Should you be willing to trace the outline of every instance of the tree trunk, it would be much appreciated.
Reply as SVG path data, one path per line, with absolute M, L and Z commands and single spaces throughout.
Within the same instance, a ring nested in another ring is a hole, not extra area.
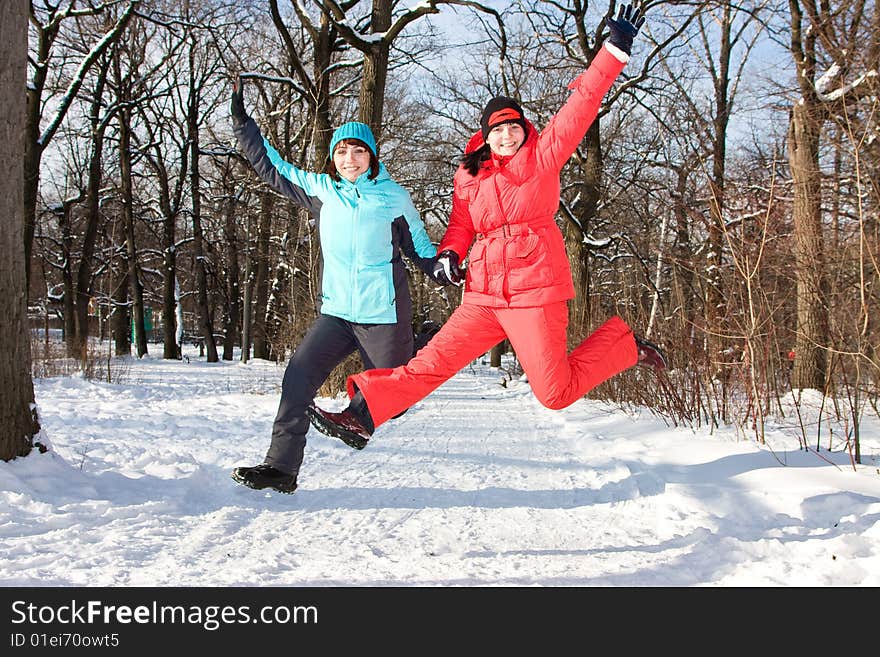
M 693 335 L 695 308 L 695 301 L 699 297 L 694 288 L 694 249 L 691 236 L 691 228 L 688 212 L 687 194 L 689 169 L 684 165 L 676 169 L 676 189 L 674 195 L 673 216 L 674 220 L 675 244 L 672 284 L 672 307 L 679 308 L 679 330 L 688 343 Z
M 23 198 L 24 220 L 24 231 L 23 240 L 25 253 L 26 281 L 30 281 L 30 259 L 34 234 L 41 158 L 45 144 L 40 144 L 40 126 L 42 106 L 42 95 L 49 70 L 48 61 L 51 44 L 57 31 L 57 27 L 54 31 L 38 30 L 37 45 L 35 56 L 39 65 L 33 67 L 33 76 L 27 85 L 27 104 L 25 128 L 24 165 L 24 193 Z
M 61 234 L 62 264 L 61 272 L 63 295 L 63 336 L 67 346 L 68 356 L 72 355 L 70 351 L 72 343 L 71 338 L 76 335 L 76 326 L 74 302 L 75 296 L 75 289 L 72 268 L 72 250 L 73 239 L 71 227 L 71 219 L 72 203 L 64 202 L 58 215 L 58 221 Z
M 28 115 L 29 119 L 25 129 L 27 135 L 26 146 L 23 158 L 23 168 L 24 172 L 23 185 L 23 207 L 25 222 L 23 237 L 25 260 L 25 274 L 28 287 L 30 278 L 30 256 L 32 252 L 39 181 L 39 173 L 42 147 L 38 144 L 39 132 L 39 97 L 29 90 L 28 95 Z M 37 115 L 32 118 L 33 113 Z
M 114 352 L 116 356 L 129 356 L 131 352 L 130 328 L 131 324 L 129 308 L 128 289 L 128 268 L 124 261 L 118 271 L 114 271 L 114 286 L 112 296 L 112 305 L 111 322 L 114 345 Z
M 261 199 L 260 216 L 256 245 L 256 274 L 254 284 L 255 293 L 252 328 L 253 340 L 253 358 L 269 359 L 270 355 L 267 326 L 269 262 L 269 249 L 271 229 L 271 221 L 274 204 L 274 196 L 270 193 L 264 192 Z
M 578 343 L 590 332 L 591 318 L 591 302 L 590 249 L 586 239 L 597 215 L 601 188 L 603 160 L 599 131 L 599 122 L 598 117 L 588 130 L 583 143 L 585 158 L 580 164 L 579 202 L 572 208 L 577 222 L 570 221 L 565 232 L 566 246 L 570 261 L 575 291 L 575 297 L 570 304 L 569 318 L 570 326 L 568 334 L 574 343 Z
M 826 362 L 825 348 L 828 343 L 828 327 L 827 312 L 828 286 L 826 278 L 821 221 L 821 195 L 819 161 L 819 141 L 821 126 L 820 114 L 807 99 L 795 103 L 791 113 L 788 139 L 789 161 L 794 188 L 793 217 L 797 288 L 797 301 L 796 354 L 792 376 L 792 387 L 798 389 L 813 388 L 821 391 L 825 390 Z
M 382 40 L 378 40 L 372 46 L 369 52 L 365 53 L 359 99 L 359 120 L 371 127 L 378 145 L 382 132 L 384 97 L 387 78 L 390 44 Z M 389 0 L 373 0 L 371 19 L 371 30 L 373 34 L 380 34 L 386 32 L 391 25 L 393 1 Z
M 93 280 L 93 259 L 101 213 L 100 206 L 104 136 L 107 123 L 101 120 L 101 115 L 108 64 L 105 60 L 98 72 L 91 109 L 91 122 L 92 150 L 90 158 L 84 216 L 85 224 L 79 265 L 77 269 L 74 303 L 74 312 L 76 320 L 76 335 L 66 343 L 71 354 L 81 359 L 85 359 L 87 354 L 89 327 L 88 305 L 92 294 Z
M 160 167 L 156 166 L 159 177 L 159 204 L 162 209 L 163 219 L 162 241 L 163 269 L 162 309 L 163 323 L 163 359 L 178 359 L 182 358 L 181 347 L 177 340 L 178 332 L 182 332 L 182 327 L 177 326 L 177 316 L 176 245 L 176 213 L 172 208 L 171 198 L 167 175 Z
M 31 375 L 30 332 L 27 311 L 25 254 L 22 249 L 24 226 L 24 169 L 22 163 L 25 150 L 25 108 L 24 104 L 28 22 L 27 3 L 23 0 L 0 2 L 0 116 L 0 184 L 4 188 L 0 198 L 0 248 L 0 296 L 4 301 L 4 321 L 0 322 L 0 410 L 0 457 L 4 461 L 29 454 L 40 430 Z
M 174 243 L 175 236 L 174 217 L 164 217 L 163 223 L 164 227 L 163 236 L 163 288 L 162 292 L 163 300 L 163 359 L 181 359 L 180 346 L 177 342 L 176 309 L 176 251 Z
M 364 59 L 363 74 L 359 100 L 359 120 L 371 127 L 377 142 L 377 148 L 381 138 L 382 130 L 383 110 L 389 52 L 388 46 L 382 42 L 374 45 Z
M 725 3 L 723 10 L 717 71 L 713 81 L 715 107 L 712 140 L 713 158 L 712 175 L 709 182 L 710 194 L 709 204 L 710 218 L 707 241 L 706 298 L 705 315 L 707 330 L 707 352 L 713 368 L 712 375 L 725 380 L 728 373 L 725 360 L 728 340 L 725 336 L 728 331 L 727 324 L 726 295 L 723 279 L 723 256 L 725 249 L 725 179 L 726 141 L 729 118 L 729 69 L 731 53 L 731 7 Z
M 278 261 L 273 278 L 266 311 L 265 327 L 269 344 L 269 356 L 272 360 L 279 361 L 283 358 L 285 351 L 284 346 L 278 338 L 285 338 L 289 336 L 282 336 L 282 329 L 285 325 L 289 325 L 289 309 L 285 292 L 290 289 L 290 269 L 289 264 L 291 256 L 287 250 L 289 239 L 289 232 L 282 237 L 282 246 Z
M 227 304 L 224 331 L 224 337 L 223 360 L 232 360 L 234 347 L 239 338 L 239 329 L 241 318 L 241 313 L 238 254 L 236 230 L 236 201 L 234 195 L 234 190 L 230 190 L 229 200 L 226 204 L 224 231 L 226 250 L 226 268 Z
M 208 281 L 205 247 L 200 212 L 200 204 L 198 200 L 198 180 L 197 163 L 193 161 L 193 167 L 197 169 L 192 173 L 193 185 L 193 239 L 194 261 L 196 284 L 196 297 L 197 313 L 200 333 L 207 351 L 207 362 L 218 362 L 219 358 L 213 333 L 213 316 L 209 300 Z
M 252 259 L 250 247 L 250 229 L 251 221 L 249 215 L 246 219 L 245 258 L 245 278 L 243 288 L 242 317 L 241 360 L 246 363 L 250 360 L 251 346 L 252 308 L 251 300 L 252 280 Z
M 315 46 L 315 62 L 313 70 L 317 93 L 314 99 L 314 127 L 311 141 L 313 150 L 314 166 L 316 170 L 322 170 L 329 157 L 329 145 L 332 134 L 332 128 L 330 116 L 330 99 L 331 79 L 330 75 L 333 50 L 333 42 L 336 35 L 326 14 L 322 13 L 321 24 Z
M 703 270 L 706 282 L 705 314 L 706 334 L 706 347 L 713 378 L 721 376 L 725 340 L 723 336 L 728 330 L 725 321 L 725 299 L 722 278 L 722 257 L 724 246 L 724 221 L 722 212 L 723 202 L 723 183 L 714 178 L 709 181 L 710 195 L 710 219 L 707 234 L 705 265 Z
M 207 256 L 202 225 L 201 210 L 201 189 L 198 117 L 200 97 L 195 78 L 195 42 L 190 45 L 189 66 L 190 76 L 188 116 L 188 135 L 190 146 L 190 188 L 192 199 L 192 216 L 196 287 L 197 311 L 200 332 L 206 348 L 207 362 L 218 362 L 219 358 L 213 333 L 213 316 L 209 299 L 207 267 Z
M 505 348 L 507 344 L 506 340 L 502 340 L 501 342 L 491 348 L 490 353 L 490 367 L 501 368 L 502 357 L 505 351 Z
M 138 359 L 148 353 L 147 339 L 145 329 L 145 314 L 143 298 L 143 286 L 140 280 L 138 262 L 138 255 L 135 240 L 135 228 L 130 141 L 131 133 L 131 110 L 124 106 L 119 110 L 119 147 L 122 205 L 126 237 L 126 246 L 128 265 L 128 275 L 132 305 L 135 351 Z

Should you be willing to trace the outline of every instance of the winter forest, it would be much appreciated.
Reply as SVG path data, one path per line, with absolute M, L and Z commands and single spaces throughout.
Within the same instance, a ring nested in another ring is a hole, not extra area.
M 3 228 L 2 297 L 23 300 L 2 331 L 4 426 L 26 430 L 4 434 L 0 455 L 5 460 L 32 450 L 39 423 L 28 411 L 31 378 L 75 372 L 112 382 L 121 358 L 152 353 L 179 360 L 183 344 L 196 345 L 208 363 L 235 357 L 286 361 L 316 313 L 317 242 L 309 216 L 263 184 L 237 149 L 228 113 L 233 79 L 243 77 L 247 110 L 282 157 L 306 170 L 323 171 L 333 128 L 351 119 L 369 123 L 378 139 L 381 162 L 410 193 L 435 243 L 442 237 L 450 210 L 453 173 L 487 99 L 498 94 L 517 98 L 539 130 L 567 98 L 569 83 L 589 64 L 607 36 L 602 19 L 616 10 L 618 0 L 422 1 L 358 0 L 40 0 L 3 2 L 3 172 L 23 167 L 23 176 L 3 175 L 4 215 L 24 218 Z M 874 0 L 717 0 L 648 0 L 646 21 L 627 65 L 578 150 L 565 167 L 557 222 L 564 234 L 578 296 L 570 304 L 569 342 L 574 345 L 611 315 L 619 315 L 667 352 L 672 367 L 660 376 L 629 371 L 594 389 L 589 396 L 648 408 L 678 426 L 738 426 L 743 434 L 761 443 L 765 420 L 807 388 L 824 394 L 844 429 L 853 460 L 858 463 L 860 419 L 880 413 L 880 262 L 880 80 L 880 10 Z M 414 307 L 413 328 L 444 321 L 460 301 L 460 287 L 440 288 L 408 263 Z M 331 376 L 322 392 L 335 395 L 362 364 L 355 356 Z M 497 364 L 510 349 L 503 342 L 491 354 Z M 817 429 L 802 425 L 805 443 Z

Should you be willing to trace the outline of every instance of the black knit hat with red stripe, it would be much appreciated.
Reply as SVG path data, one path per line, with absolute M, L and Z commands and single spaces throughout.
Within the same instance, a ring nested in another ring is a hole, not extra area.
M 491 99 L 486 105 L 483 111 L 481 119 L 481 130 L 483 139 L 486 139 L 491 129 L 500 124 L 512 122 L 521 125 L 527 135 L 528 129 L 521 106 L 516 101 L 507 97 L 499 96 Z

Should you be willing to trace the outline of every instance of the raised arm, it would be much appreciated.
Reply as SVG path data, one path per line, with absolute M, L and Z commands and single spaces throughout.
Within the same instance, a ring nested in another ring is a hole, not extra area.
M 262 135 L 255 121 L 247 113 L 244 106 L 243 91 L 241 79 L 237 78 L 234 84 L 230 106 L 234 131 L 241 151 L 251 164 L 261 179 L 274 189 L 313 214 L 317 213 L 321 205 L 318 195 L 322 181 L 319 175 L 303 171 L 283 159 L 278 152 Z
M 609 37 L 595 56 L 589 67 L 567 86 L 573 92 L 564 105 L 548 123 L 540 135 L 538 154 L 546 167 L 560 169 L 571 156 L 596 118 L 603 99 L 625 66 L 631 52 L 632 42 L 645 20 L 641 7 L 633 8 L 632 4 L 621 6 L 616 19 L 606 18 L 605 22 L 609 29 Z

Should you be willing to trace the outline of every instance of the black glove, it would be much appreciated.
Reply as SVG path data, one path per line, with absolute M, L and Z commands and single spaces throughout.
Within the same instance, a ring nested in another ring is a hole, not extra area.
M 645 21 L 645 17 L 641 6 L 634 9 L 632 4 L 621 5 L 616 19 L 606 17 L 605 21 L 610 31 L 609 42 L 627 54 L 631 54 L 631 50 L 634 37 L 638 34 L 639 30 Z
M 459 258 L 457 254 L 450 250 L 444 250 L 435 258 L 435 262 L 433 268 L 433 278 L 440 286 L 446 286 L 451 284 L 460 285 L 464 279 L 464 274 L 459 265 Z
M 235 119 L 242 121 L 246 120 L 248 116 L 245 109 L 243 97 L 243 84 L 240 76 L 236 76 L 233 87 L 230 106 L 231 114 Z

